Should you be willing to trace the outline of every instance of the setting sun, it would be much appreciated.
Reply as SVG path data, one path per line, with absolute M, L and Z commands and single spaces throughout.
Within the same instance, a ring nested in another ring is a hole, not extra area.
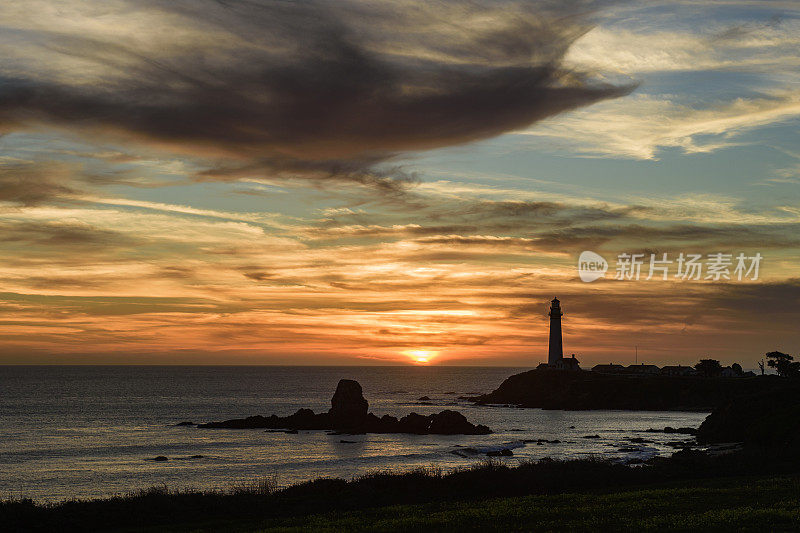
M 420 364 L 426 364 L 430 363 L 431 359 L 438 355 L 438 352 L 427 350 L 409 350 L 404 352 L 404 354 L 412 359 L 415 363 Z

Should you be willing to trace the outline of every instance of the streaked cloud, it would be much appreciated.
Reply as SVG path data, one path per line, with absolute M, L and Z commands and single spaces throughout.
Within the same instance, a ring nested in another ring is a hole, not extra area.
M 797 343 L 800 201 L 796 188 L 798 95 L 795 4 L 782 2 L 462 2 L 321 2 L 120 0 L 77 2 L 33 0 L 0 5 L 0 318 L 0 361 L 373 363 L 400 361 L 408 350 L 433 349 L 444 363 L 534 364 L 546 350 L 546 302 L 556 294 L 564 301 L 566 346 L 586 363 L 624 360 L 634 343 L 654 362 L 690 362 L 702 355 L 751 365 L 767 349 L 793 350 Z M 575 262 L 583 249 L 613 257 L 621 252 L 762 252 L 762 278 L 748 282 L 618 281 L 579 282 Z M 728 188 L 728 173 L 752 172 Z M 736 150 L 749 150 L 746 157 L 724 158 Z
M 579 153 L 609 157 L 627 157 L 637 159 L 658 159 L 660 150 L 677 147 L 687 153 L 706 153 L 747 143 L 737 137 L 742 134 L 764 126 L 797 119 L 800 115 L 800 97 L 794 93 L 769 98 L 748 99 L 741 98 L 725 104 L 707 108 L 696 108 L 644 95 L 630 97 L 623 102 L 609 102 L 595 106 L 590 111 L 578 112 L 539 125 L 519 134 L 540 139 L 556 139 L 565 148 Z

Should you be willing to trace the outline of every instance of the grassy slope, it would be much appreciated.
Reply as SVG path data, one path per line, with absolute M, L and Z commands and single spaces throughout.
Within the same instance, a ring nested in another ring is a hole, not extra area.
M 800 529 L 800 476 L 784 477 L 727 478 L 693 483 L 691 487 L 666 487 L 607 493 L 575 493 L 499 498 L 469 502 L 441 502 L 423 505 L 386 506 L 354 512 L 321 514 L 298 518 L 261 521 L 220 521 L 172 527 L 170 531 L 394 531 L 426 530 L 447 531 L 482 530 L 514 531 L 545 530 L 575 531 L 644 530 L 672 531 L 723 530 L 779 531 Z

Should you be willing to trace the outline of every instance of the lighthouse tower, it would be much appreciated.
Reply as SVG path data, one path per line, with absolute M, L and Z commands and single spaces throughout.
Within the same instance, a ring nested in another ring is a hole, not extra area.
M 563 314 L 561 309 L 559 300 L 555 297 L 551 302 L 549 314 L 550 318 L 549 346 L 548 365 L 555 368 L 563 358 L 561 323 L 561 318 Z

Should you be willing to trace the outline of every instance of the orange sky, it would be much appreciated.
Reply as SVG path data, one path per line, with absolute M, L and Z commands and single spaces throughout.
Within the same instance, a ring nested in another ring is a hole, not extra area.
M 690 364 L 705 356 L 753 369 L 766 351 L 800 351 L 800 121 L 796 44 L 800 11 L 782 2 L 716 2 L 673 11 L 655 2 L 631 2 L 586 12 L 582 2 L 471 2 L 391 3 L 357 0 L 327 3 L 169 2 L 31 0 L 0 5 L 0 356 L 1 363 L 294 364 L 453 364 L 534 366 L 547 357 L 547 302 L 557 295 L 564 304 L 564 352 L 577 354 L 584 367 L 606 362 L 632 363 L 637 345 L 640 362 Z M 622 254 L 762 254 L 759 279 L 614 280 L 614 262 Z M 578 255 L 586 249 L 602 254 L 612 266 L 606 278 L 586 284 L 577 277 Z

